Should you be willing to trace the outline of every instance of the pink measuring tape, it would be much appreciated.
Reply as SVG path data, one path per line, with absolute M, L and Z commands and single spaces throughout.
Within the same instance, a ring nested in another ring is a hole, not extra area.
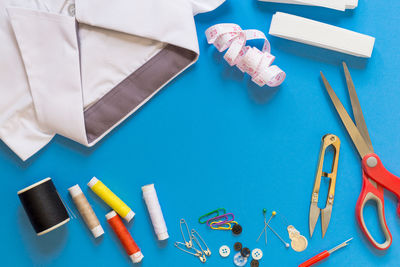
M 271 87 L 279 86 L 284 81 L 286 74 L 276 65 L 271 65 L 275 58 L 274 56 L 270 54 L 270 45 L 265 35 L 261 31 L 255 30 L 242 30 L 238 25 L 229 23 L 217 24 L 207 29 L 205 33 L 208 43 L 214 45 L 220 53 L 227 49 L 228 49 L 223 58 L 232 66 L 236 65 L 241 71 L 249 74 L 257 85 L 262 86 L 266 84 Z M 245 46 L 247 40 L 252 40 L 254 39 L 263 39 L 264 43 L 262 51 L 254 47 Z

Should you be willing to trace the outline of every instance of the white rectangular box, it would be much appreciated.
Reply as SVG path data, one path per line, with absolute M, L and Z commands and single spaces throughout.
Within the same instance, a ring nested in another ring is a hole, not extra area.
M 288 4 L 307 5 L 316 6 L 334 9 L 337 10 L 344 11 L 347 9 L 352 9 L 356 8 L 358 4 L 358 0 L 258 0 L 261 1 L 267 2 L 282 3 Z
M 374 45 L 375 38 L 370 36 L 345 29 L 305 18 L 281 12 L 277 12 L 273 16 L 269 32 L 270 36 L 271 35 L 290 40 L 307 44 L 332 50 L 360 57 L 371 57 Z

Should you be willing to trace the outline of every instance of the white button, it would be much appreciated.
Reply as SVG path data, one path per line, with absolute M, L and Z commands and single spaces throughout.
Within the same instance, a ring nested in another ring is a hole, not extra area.
M 252 258 L 256 260 L 260 260 L 263 256 L 263 251 L 262 253 L 261 249 L 255 248 L 257 249 L 252 250 Z
M 68 12 L 70 16 L 75 16 L 75 4 L 70 4 L 68 7 Z
M 234 263 L 235 265 L 240 267 L 246 265 L 247 261 L 247 257 L 243 257 L 239 251 L 234 257 Z
M 220 255 L 225 258 L 226 257 L 228 257 L 230 253 L 230 248 L 228 246 L 224 245 L 220 247 L 219 252 Z

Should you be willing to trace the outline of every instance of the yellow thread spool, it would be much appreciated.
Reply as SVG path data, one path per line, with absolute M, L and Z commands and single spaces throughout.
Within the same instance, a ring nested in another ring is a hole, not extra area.
M 114 210 L 122 217 L 128 222 L 134 217 L 135 213 L 120 199 L 107 187 L 99 180 L 95 177 L 94 177 L 89 181 L 88 185 L 96 195 L 97 195 Z

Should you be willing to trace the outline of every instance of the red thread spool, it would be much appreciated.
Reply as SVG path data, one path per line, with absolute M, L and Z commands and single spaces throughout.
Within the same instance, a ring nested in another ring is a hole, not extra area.
M 116 213 L 115 211 L 112 211 L 107 214 L 106 213 L 106 218 L 109 224 L 115 233 L 122 244 L 127 253 L 133 262 L 134 263 L 139 263 L 143 258 L 144 257 L 136 243 L 132 237 L 123 223 L 121 219 Z

